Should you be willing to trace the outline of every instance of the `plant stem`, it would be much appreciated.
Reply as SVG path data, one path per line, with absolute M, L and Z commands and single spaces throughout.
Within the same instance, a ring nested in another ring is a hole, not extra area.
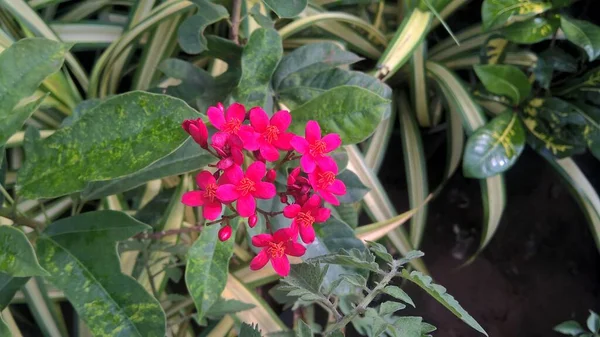
M 17 214 L 6 208 L 2 208 L 0 211 L 0 216 L 10 219 L 15 222 L 15 224 L 29 227 L 35 229 L 40 230 L 44 228 L 44 224 L 35 220 Z
M 233 0 L 232 3 L 232 10 L 231 19 L 232 25 L 230 35 L 231 40 L 235 43 L 239 45 L 239 34 L 241 10 L 241 4 L 242 6 L 241 0 Z
M 4 187 L 1 183 L 0 186 L 0 191 L 4 196 L 7 201 L 12 205 L 14 204 L 14 200 L 13 199 L 6 189 Z

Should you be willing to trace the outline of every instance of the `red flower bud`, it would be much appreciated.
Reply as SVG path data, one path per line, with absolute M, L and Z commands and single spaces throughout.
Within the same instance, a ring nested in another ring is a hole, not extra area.
M 183 129 L 189 134 L 191 135 L 195 142 L 199 144 L 201 147 L 206 149 L 208 146 L 208 131 L 206 126 L 200 118 L 196 120 L 185 120 L 182 124 Z
M 249 224 L 250 228 L 254 228 L 257 223 L 258 219 L 255 213 L 248 218 L 248 226 Z
M 223 242 L 228 240 L 231 237 L 232 233 L 232 229 L 230 225 L 226 225 L 219 230 L 218 235 L 219 240 Z
M 270 169 L 266 174 L 266 181 L 272 182 L 275 181 L 277 174 L 277 173 L 274 169 Z
M 280 202 L 283 203 L 287 204 L 288 200 L 288 198 L 286 194 L 282 193 L 281 195 L 280 193 Z

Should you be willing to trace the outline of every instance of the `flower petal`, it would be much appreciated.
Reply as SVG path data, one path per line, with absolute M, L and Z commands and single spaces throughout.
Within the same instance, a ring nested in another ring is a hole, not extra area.
M 293 204 L 285 207 L 283 211 L 284 216 L 291 219 L 295 217 L 300 212 L 301 208 L 301 206 L 297 204 Z
M 335 173 L 336 174 L 338 173 L 338 169 L 337 165 L 334 159 L 328 156 L 323 156 L 318 158 L 317 159 L 317 165 L 324 171 L 330 171 Z
M 228 140 L 229 136 L 227 133 L 221 132 L 216 132 L 211 138 L 211 145 L 215 148 L 222 149 L 225 145 Z
M 256 203 L 255 198 L 251 194 L 247 194 L 247 195 L 239 197 L 237 200 L 236 209 L 240 215 L 240 216 L 244 217 L 248 217 L 252 215 L 256 212 Z
M 196 184 L 204 189 L 207 185 L 216 183 L 216 180 L 212 174 L 208 171 L 204 170 L 199 173 L 196 177 Z
M 276 189 L 274 184 L 267 182 L 257 182 L 256 185 L 256 191 L 254 191 L 254 196 L 261 199 L 269 199 L 273 198 L 276 194 Z
M 278 258 L 272 258 L 271 260 L 271 264 L 274 269 L 280 276 L 284 277 L 288 275 L 290 270 L 290 264 L 288 259 L 286 255 Z
M 299 257 L 303 255 L 306 251 L 305 247 L 299 243 L 295 242 L 290 242 L 286 247 L 285 253 L 288 255 L 293 256 Z M 314 239 L 314 229 L 313 231 L 313 241 Z M 311 227 L 307 227 L 311 229 L 313 228 Z
M 299 231 L 300 236 L 303 242 L 307 244 L 308 244 L 312 243 L 315 239 L 315 231 L 313 227 L 312 226 L 308 226 L 304 227 L 305 226 L 300 226 Z M 302 256 L 303 254 L 303 253 L 299 255 L 297 256 Z
M 260 162 L 254 162 L 247 168 L 246 173 L 246 177 L 256 182 L 259 181 L 265 176 L 266 172 L 266 167 L 264 163 Z
M 330 152 L 334 150 L 340 146 L 341 144 L 341 139 L 339 135 L 335 133 L 330 133 L 332 134 L 328 134 L 321 139 L 323 141 L 326 143 L 326 148 L 325 152 Z
M 327 208 L 319 208 L 314 214 L 315 222 L 317 222 L 319 223 L 327 221 L 331 215 L 331 210 Z
M 234 163 L 233 158 L 229 157 L 228 157 L 220 160 L 219 161 L 216 165 L 217 167 L 218 168 L 222 170 L 228 170 L 234 166 Z
M 324 200 L 329 203 L 333 205 L 337 206 L 340 204 L 338 199 L 331 193 L 327 191 L 321 190 L 320 189 L 320 193 Z
M 216 191 L 216 194 L 217 198 L 223 202 L 228 203 L 234 201 L 240 197 L 240 195 L 236 188 L 236 186 L 232 184 L 226 184 L 219 186 Z
M 269 124 L 269 119 L 267 113 L 260 107 L 254 107 L 249 111 L 251 125 L 256 131 L 260 133 L 264 132 Z
M 295 136 L 290 140 L 290 144 L 293 148 L 295 150 L 301 154 L 308 152 L 309 146 L 309 144 L 305 138 L 299 136 Z
M 244 121 L 245 119 L 245 113 L 246 115 L 245 107 L 241 104 L 236 102 L 236 103 L 231 104 L 227 109 L 226 113 L 225 114 L 225 119 L 228 121 L 234 118 L 239 120 L 240 121 Z
M 265 142 L 265 143 L 261 144 L 260 150 L 260 154 L 265 158 L 265 160 L 272 162 L 277 161 L 279 158 L 279 151 L 272 145 Z
M 318 123 L 318 122 L 312 120 L 307 123 L 305 131 L 305 135 L 306 139 L 309 143 L 312 143 L 317 140 L 321 139 L 321 129 Z
M 251 260 L 250 267 L 251 270 L 258 270 L 262 268 L 268 263 L 269 259 L 268 254 L 267 256 L 266 250 L 263 250 L 260 252 Z
M 217 107 L 212 106 L 208 108 L 207 113 L 209 120 L 213 126 L 219 130 L 221 130 L 225 122 L 225 118 L 222 110 L 221 110 Z
M 252 237 L 252 244 L 256 247 L 263 247 L 268 246 L 269 242 L 273 241 L 273 236 L 269 234 L 259 234 Z
M 278 139 L 273 141 L 272 144 L 277 148 L 283 150 L 288 151 L 292 149 L 291 140 L 295 137 L 297 137 L 292 133 L 281 133 L 278 138 Z
M 232 184 L 236 185 L 243 179 L 244 175 L 241 167 L 239 166 L 233 166 L 226 172 L 227 176 L 227 180 Z
M 311 173 L 315 170 L 316 166 L 316 165 L 315 161 L 313 157 L 306 154 L 301 157 L 300 162 L 303 170 L 307 173 Z
M 183 194 L 181 201 L 182 203 L 188 206 L 195 207 L 200 206 L 204 204 L 203 197 L 203 191 L 197 190 L 193 191 L 190 191 Z
M 238 130 L 238 135 L 242 142 L 243 148 L 253 152 L 259 148 L 258 138 L 259 136 L 250 125 L 242 125 L 239 131 Z
M 222 211 L 222 205 L 220 202 L 217 201 L 213 202 L 206 202 L 203 208 L 203 217 L 209 220 L 215 220 L 221 215 Z
M 311 210 L 319 207 L 321 203 L 321 199 L 317 194 L 313 194 L 304 205 L 302 209 Z
M 336 179 L 328 188 L 328 191 L 336 195 L 344 195 L 346 192 L 346 187 L 344 183 L 340 180 Z
M 295 238 L 295 236 L 293 232 L 294 231 L 289 228 L 282 228 L 278 230 L 273 234 L 273 241 L 278 242 L 285 242 Z
M 270 120 L 270 124 L 276 126 L 280 131 L 284 131 L 288 128 L 291 123 L 292 119 L 291 114 L 286 110 L 280 110 L 273 115 Z

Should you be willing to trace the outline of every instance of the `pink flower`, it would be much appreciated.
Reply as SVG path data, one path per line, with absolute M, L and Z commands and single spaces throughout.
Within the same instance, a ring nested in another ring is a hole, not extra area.
M 284 216 L 293 220 L 291 226 L 292 229 L 298 231 L 303 242 L 307 244 L 312 243 L 315 238 L 315 232 L 313 226 L 314 223 L 321 223 L 326 221 L 330 217 L 331 213 L 329 209 L 321 207 L 321 198 L 317 195 L 312 195 L 304 205 L 295 204 L 289 205 L 284 208 Z
M 339 205 L 339 201 L 335 195 L 344 195 L 346 192 L 346 187 L 344 183 L 336 177 L 338 170 L 337 164 L 333 161 L 330 163 L 325 163 L 325 165 L 317 167 L 313 172 L 308 174 L 310 183 L 314 190 L 322 196 L 324 200 L 334 205 Z
M 294 203 L 302 205 L 307 201 L 309 197 L 309 193 L 312 188 L 309 181 L 306 177 L 300 175 L 300 169 L 301 168 L 297 167 L 290 172 L 287 179 L 287 188 L 286 193 L 294 197 Z
M 221 132 L 231 135 L 237 135 L 242 141 L 243 147 L 252 146 L 256 143 L 254 131 L 249 125 L 243 125 L 246 116 L 245 107 L 239 103 L 234 103 L 229 106 L 225 112 L 222 104 L 218 102 L 217 106 L 211 106 L 207 111 L 208 118 L 212 125 Z
M 226 173 L 226 178 L 228 183 L 219 186 L 216 192 L 218 198 L 224 202 L 229 203 L 237 200 L 236 209 L 240 216 L 245 217 L 249 217 L 255 214 L 256 208 L 256 203 L 255 198 L 266 199 L 273 198 L 276 194 L 276 190 L 274 184 L 262 181 L 266 173 L 266 168 L 264 163 L 260 162 L 254 162 L 247 168 L 245 175 L 239 166 L 232 166 Z
M 258 106 L 250 110 L 249 115 L 251 124 L 254 129 L 256 138 L 256 148 L 252 148 L 253 144 L 248 145 L 246 148 L 253 151 L 258 150 L 263 158 L 267 161 L 277 161 L 279 158 L 279 150 L 291 150 L 290 142 L 294 134 L 286 132 L 291 122 L 291 116 L 289 112 L 284 110 L 276 112 L 270 119 L 264 110 Z
M 307 123 L 305 131 L 305 138 L 298 136 L 292 137 L 291 144 L 294 149 L 302 155 L 300 162 L 303 170 L 308 173 L 314 172 L 316 166 L 331 164 L 330 163 L 334 160 L 330 157 L 326 156 L 326 154 L 334 150 L 341 145 L 341 139 L 339 135 L 334 133 L 328 134 L 321 138 L 321 130 L 319 124 L 315 121 L 312 120 Z
M 211 139 L 211 145 L 216 151 L 221 158 L 217 164 L 218 169 L 226 170 L 235 165 L 242 165 L 244 158 L 242 151 L 243 145 L 242 140 L 236 135 L 231 135 L 226 133 L 218 132 L 213 135 Z
M 273 235 L 267 234 L 260 234 L 252 237 L 252 241 L 253 245 L 263 249 L 251 260 L 250 267 L 251 270 L 258 270 L 264 267 L 270 259 L 272 266 L 277 273 L 283 277 L 288 276 L 290 269 L 290 265 L 287 255 L 298 257 L 304 255 L 306 248 L 299 243 L 295 242 L 296 236 L 291 228 L 284 228 L 276 231 Z
M 199 144 L 201 147 L 206 149 L 208 145 L 207 143 L 208 139 L 208 132 L 207 128 L 202 119 L 198 118 L 197 120 L 185 120 L 182 124 L 183 129 L 189 134 L 191 135 L 195 142 Z
M 204 218 L 211 220 L 215 220 L 221 215 L 222 209 L 222 203 L 217 198 L 216 192 L 218 187 L 215 177 L 209 171 L 201 171 L 196 177 L 197 185 L 201 188 L 198 190 L 190 191 L 185 193 L 182 197 L 182 203 L 188 206 L 194 207 L 203 206 L 203 210 L 202 210 Z

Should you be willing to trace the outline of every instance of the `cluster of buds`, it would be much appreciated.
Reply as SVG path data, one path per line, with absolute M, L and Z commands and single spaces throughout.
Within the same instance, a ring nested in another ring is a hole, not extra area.
M 268 233 L 261 233 L 252 238 L 253 245 L 262 249 L 251 261 L 250 268 L 254 270 L 261 269 L 270 261 L 275 271 L 285 277 L 290 271 L 288 256 L 303 256 L 306 250 L 305 246 L 298 241 L 298 236 L 304 244 L 311 244 L 315 239 L 314 223 L 324 223 L 330 216 L 330 210 L 322 205 L 324 201 L 334 205 L 340 205 L 337 197 L 346 193 L 346 188 L 343 182 L 337 178 L 338 168 L 330 153 L 341 145 L 340 136 L 333 133 L 322 136 L 319 124 L 315 121 L 308 121 L 304 137 L 287 132 L 293 118 L 287 110 L 278 111 L 270 117 L 261 107 L 255 107 L 246 112 L 245 107 L 237 102 L 225 109 L 221 103 L 208 109 L 207 114 L 209 122 L 216 129 L 209 138 L 209 130 L 202 119 L 184 121 L 182 126 L 197 144 L 217 158 L 217 162 L 211 171 L 205 170 L 196 175 L 197 190 L 186 192 L 181 199 L 185 205 L 202 208 L 203 217 L 209 221 L 205 225 L 220 225 L 219 238 L 223 242 L 231 238 L 232 230 L 230 220 L 237 217 L 246 218 L 249 226 L 254 227 L 261 215 L 269 225 L 269 218 L 282 215 L 291 220 L 291 226 L 273 231 L 267 226 Z M 286 162 L 293 162 L 299 158 L 299 166 L 285 171 L 287 178 L 286 189 L 278 194 L 274 183 L 278 173 Z M 285 206 L 282 213 L 258 209 L 256 199 L 269 199 L 278 198 Z M 223 207 L 231 209 L 233 215 L 223 215 Z M 244 162 L 251 163 L 245 167 Z

